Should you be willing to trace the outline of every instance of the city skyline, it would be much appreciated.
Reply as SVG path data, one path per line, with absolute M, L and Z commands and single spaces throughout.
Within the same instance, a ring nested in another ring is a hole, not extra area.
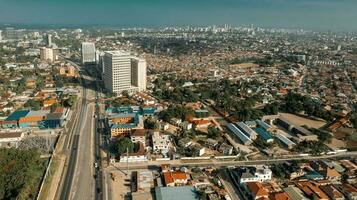
M 116 1 L 108 0 L 100 2 L 94 1 L 86 1 L 85 4 L 83 0 L 70 1 L 66 0 L 61 2 L 40 0 L 28 2 L 22 0 L 16 1 L 0 0 L 0 23 L 4 24 L 59 25 L 67 26 L 72 25 L 82 26 L 95 25 L 129 27 L 139 26 L 144 27 L 181 26 L 192 25 L 201 26 L 217 24 L 218 25 L 229 24 L 233 26 L 241 26 L 253 24 L 257 26 L 272 28 L 304 29 L 318 31 L 357 31 L 357 26 L 353 21 L 357 16 L 353 9 L 357 7 L 357 2 L 352 0 L 345 0 L 341 1 L 331 0 L 324 1 L 320 0 L 309 1 L 305 0 L 301 1 L 281 0 L 253 0 L 249 1 L 245 0 L 229 0 L 219 1 L 213 0 L 192 2 L 187 0 L 179 1 L 168 0 L 168 1 L 157 0 L 153 2 L 148 2 L 139 0 L 135 1 L 128 1 L 124 0 Z

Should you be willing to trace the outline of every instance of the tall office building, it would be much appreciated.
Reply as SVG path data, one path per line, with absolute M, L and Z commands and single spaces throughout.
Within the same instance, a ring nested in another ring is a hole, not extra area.
M 52 47 L 52 35 L 51 34 L 47 34 L 46 37 L 46 46 L 48 47 Z
M 96 55 L 95 44 L 90 42 L 83 42 L 81 46 L 82 60 L 82 64 L 88 64 L 95 63 L 96 61 Z
M 55 54 L 52 48 L 50 48 L 42 47 L 40 50 L 40 56 L 41 60 L 49 62 L 53 62 L 55 59 Z
M 142 59 L 131 56 L 129 52 L 121 51 L 107 51 L 104 55 L 103 62 L 104 60 L 104 73 L 103 77 L 106 89 L 111 92 L 119 94 L 125 91 L 131 92 L 140 91 L 144 91 L 146 88 L 146 61 Z
M 0 30 L 0 41 L 2 41 L 2 30 Z
M 147 64 L 145 59 L 140 58 L 136 57 L 132 57 L 131 60 L 131 81 L 132 85 L 138 88 L 138 91 L 144 91 L 146 90 L 147 70 Z

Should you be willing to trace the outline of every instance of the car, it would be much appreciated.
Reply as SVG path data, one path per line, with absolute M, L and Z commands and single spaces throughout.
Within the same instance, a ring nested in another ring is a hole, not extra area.
M 95 169 L 96 168 L 98 168 L 98 163 L 96 161 L 94 164 Z

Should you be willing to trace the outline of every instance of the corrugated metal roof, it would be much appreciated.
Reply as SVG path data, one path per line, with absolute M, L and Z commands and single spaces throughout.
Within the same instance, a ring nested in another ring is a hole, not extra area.
M 273 139 L 272 138 L 272 136 L 266 131 L 265 130 L 265 129 L 259 127 L 255 129 L 255 130 L 262 139 L 266 141 L 269 140 Z
M 257 133 L 245 124 L 242 122 L 237 122 L 236 124 L 240 129 L 242 132 L 246 134 L 249 138 L 253 138 L 256 137 Z
M 266 130 L 270 128 L 271 128 L 271 126 L 264 122 L 260 120 L 256 120 L 257 124 L 261 127 Z
M 18 110 L 20 111 L 16 111 L 9 115 L 5 120 L 6 121 L 11 121 L 15 120 L 18 121 L 21 117 L 25 117 L 29 112 L 29 110 Z
M 247 137 L 244 133 L 237 128 L 234 124 L 230 123 L 227 126 L 228 129 L 238 137 L 238 139 L 244 143 L 245 143 L 249 141 L 251 142 L 251 139 Z
M 289 146 L 290 145 L 295 145 L 295 143 L 291 141 L 291 140 L 286 137 L 282 135 L 277 135 L 276 137 L 285 144 Z

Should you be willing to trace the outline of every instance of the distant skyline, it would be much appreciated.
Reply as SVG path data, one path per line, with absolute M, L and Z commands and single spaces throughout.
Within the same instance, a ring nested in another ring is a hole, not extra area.
M 357 18 L 357 0 L 101 0 L 0 0 L 0 23 L 36 25 L 76 25 L 80 26 L 95 25 L 134 27 L 182 26 L 189 25 L 219 25 L 228 24 L 234 26 L 240 26 L 253 24 L 258 26 L 274 28 L 304 29 L 318 31 L 357 31 L 357 24 L 355 21 Z

